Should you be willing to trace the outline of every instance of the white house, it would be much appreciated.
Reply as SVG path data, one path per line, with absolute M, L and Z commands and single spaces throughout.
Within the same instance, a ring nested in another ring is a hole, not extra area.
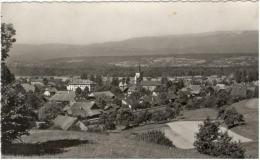
M 76 90 L 78 87 L 82 89 L 83 91 L 87 86 L 89 89 L 90 92 L 93 88 L 95 84 L 94 82 L 90 80 L 76 79 L 72 79 L 67 86 L 67 90 L 72 91 L 76 91 Z

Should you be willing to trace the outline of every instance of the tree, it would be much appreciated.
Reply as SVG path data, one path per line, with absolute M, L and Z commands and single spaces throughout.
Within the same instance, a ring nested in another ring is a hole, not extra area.
M 225 123 L 229 129 L 234 127 L 236 126 L 243 125 L 245 122 L 243 115 L 237 112 L 237 111 L 234 107 L 226 109 L 224 108 L 226 107 L 224 107 L 220 109 L 218 115 L 219 118 L 223 119 Z
M 33 117 L 34 113 L 33 114 L 32 110 L 27 107 L 25 102 L 26 98 L 24 94 L 22 92 L 18 92 L 16 89 L 11 86 L 6 86 L 2 88 L 1 105 L 2 103 L 1 112 L 1 117 L 2 145 L 4 146 L 9 144 L 13 142 L 13 140 L 19 139 L 23 135 L 27 135 L 29 134 L 28 129 L 30 129 L 31 123 L 29 123 L 33 121 Z
M 118 123 L 118 124 L 123 125 L 127 127 L 129 127 L 134 118 L 134 116 L 130 109 L 122 109 L 121 111 L 120 109 L 117 115 L 116 120 Z
M 90 80 L 93 81 L 95 81 L 95 76 L 91 74 L 90 76 Z
M 219 123 L 215 122 L 213 122 L 208 118 L 202 123 L 204 124 L 200 124 L 199 132 L 195 135 L 196 141 L 195 139 L 194 145 L 198 152 L 205 154 L 211 155 L 216 157 L 225 158 L 244 158 L 244 154 L 245 152 L 240 143 L 241 142 L 231 142 L 232 138 L 226 133 L 228 132 L 222 133 L 219 128 Z
M 104 128 L 108 130 L 112 130 L 116 129 L 115 121 L 116 119 L 116 112 L 112 112 L 111 114 L 102 114 L 101 119 L 102 119 L 104 124 Z
M 113 77 L 112 80 L 111 85 L 114 86 L 118 86 L 119 85 L 119 81 L 117 77 Z
M 88 79 L 88 74 L 86 73 L 84 73 L 80 75 L 80 78 L 83 79 Z
M 83 96 L 86 100 L 87 99 L 90 92 L 88 87 L 86 86 L 83 91 L 82 94 L 82 98 Z M 79 91 L 78 90 L 78 92 L 79 92 Z
M 129 84 L 130 82 L 130 77 L 127 77 L 126 80 L 126 84 Z
M 11 73 L 9 69 L 6 65 L 5 61 L 6 59 L 9 55 L 8 53 L 13 44 L 16 40 L 14 37 L 16 32 L 12 24 L 1 23 L 1 62 L 1 81 L 3 86 L 4 86 L 14 81 L 15 79 L 14 75 Z
M 214 147 L 213 141 L 217 139 L 219 130 L 219 124 L 217 123 L 211 122 L 211 121 L 208 116 L 206 120 L 204 120 L 203 124 L 200 124 L 199 127 L 199 131 L 196 135 L 196 139 L 194 143 L 194 145 L 198 152 L 211 155 L 212 151 L 213 151 Z
M 96 82 L 98 86 L 102 86 L 103 84 L 102 76 L 101 75 L 97 75 L 95 81 Z
M 217 97 L 216 101 L 216 105 L 219 107 L 220 107 L 227 104 L 230 98 L 229 93 L 228 95 L 227 91 L 223 90 L 221 90 L 217 93 L 216 97 Z
M 44 106 L 39 109 L 38 116 L 39 120 L 40 120 L 44 121 L 49 122 L 53 119 L 58 115 L 62 113 L 63 112 L 62 108 L 63 108 L 61 104 L 54 102 L 49 102 L 44 105 Z
M 48 79 L 47 78 L 43 78 L 43 84 L 46 85 L 48 84 Z
M 82 90 L 79 86 L 77 89 L 76 87 L 75 94 L 77 99 L 80 99 L 82 96 Z
M 168 78 L 165 76 L 163 76 L 161 80 L 161 84 L 166 85 L 167 81 L 168 83 Z
M 169 103 L 168 94 L 166 92 L 162 92 L 159 96 L 160 100 L 160 104 L 165 105 Z
M 5 86 L 10 83 L 14 81 L 15 79 L 15 77 L 14 76 L 4 62 L 2 62 L 1 65 L 1 81 L 3 86 Z
M 1 89 L 1 129 L 2 135 L 1 139 L 3 150 L 9 144 L 13 142 L 13 140 L 19 139 L 23 135 L 29 135 L 28 129 L 32 126 L 30 122 L 33 120 L 33 113 L 31 109 L 26 106 L 25 102 L 25 98 L 24 91 L 22 91 L 21 86 L 16 88 L 10 84 L 14 81 L 14 76 L 7 67 L 5 63 L 5 59 L 9 56 L 8 53 L 12 45 L 16 40 L 12 37 L 16 34 L 12 24 L 1 23 L 1 52 L 2 56 L 1 61 L 2 59 L 1 66 L 1 80 L 2 84 Z
M 176 83 L 177 90 L 179 90 L 183 88 L 184 86 L 184 81 L 185 80 L 181 79 L 177 81 L 179 82 Z
M 3 61 L 9 56 L 8 53 L 10 49 L 11 48 L 13 43 L 17 41 L 16 40 L 14 37 L 16 33 L 16 30 L 14 29 L 12 24 L 1 23 L 1 51 L 2 55 L 1 60 Z
M 41 95 L 38 95 L 32 92 L 33 91 L 28 91 L 30 92 L 26 93 L 26 100 L 25 102 L 28 107 L 34 110 L 37 109 L 39 109 L 42 105 L 44 102 L 43 96 L 42 98 Z

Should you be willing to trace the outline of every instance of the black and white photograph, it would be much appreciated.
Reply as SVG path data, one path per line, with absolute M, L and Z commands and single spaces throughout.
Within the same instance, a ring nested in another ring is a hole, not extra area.
M 62 1 L 49 2 L 45 1 L 9 2 L 1 2 L 1 158 L 6 159 L 170 159 L 259 159 L 259 153 L 259 1 L 232 1 L 212 0 L 197 2 L 181 1 L 80 1 L 76 2 Z

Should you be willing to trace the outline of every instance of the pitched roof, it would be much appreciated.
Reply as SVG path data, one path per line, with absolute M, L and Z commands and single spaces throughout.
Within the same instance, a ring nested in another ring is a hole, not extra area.
M 38 82 L 43 83 L 43 79 L 39 78 L 38 79 L 34 78 L 31 78 L 30 81 L 33 82 Z
M 35 91 L 35 87 L 32 85 L 25 83 L 21 84 L 21 85 L 25 90 L 26 92 L 33 91 L 34 92 Z
M 76 117 L 80 116 L 82 118 L 90 117 L 101 114 L 100 110 L 96 108 L 93 107 L 97 105 L 96 104 L 94 101 L 89 101 L 87 102 L 78 102 L 74 103 L 71 107 L 71 111 L 73 116 L 78 116 Z
M 45 89 L 45 91 L 54 92 L 56 93 L 57 91 L 57 89 L 53 87 L 49 87 Z
M 75 92 L 73 91 L 59 91 L 57 92 L 56 93 L 56 94 L 50 98 L 50 101 L 74 101 L 75 96 Z
M 58 115 L 53 121 L 55 127 L 57 127 L 64 130 L 68 130 L 72 125 L 76 123 L 77 119 L 78 118 L 73 117 Z
M 191 89 L 191 93 L 197 94 L 200 93 L 201 87 L 200 85 L 192 85 L 188 87 Z
M 51 86 L 55 86 L 56 84 L 54 82 L 50 81 L 50 83 L 49 81 L 47 85 Z
M 69 85 L 85 85 L 94 84 L 94 82 L 90 80 L 86 79 L 72 79 L 69 83 Z
M 104 91 L 100 92 L 93 92 L 94 96 L 97 97 L 104 97 L 113 98 L 115 95 L 110 91 Z
M 142 86 L 158 86 L 162 85 L 160 81 L 141 81 L 140 84 Z

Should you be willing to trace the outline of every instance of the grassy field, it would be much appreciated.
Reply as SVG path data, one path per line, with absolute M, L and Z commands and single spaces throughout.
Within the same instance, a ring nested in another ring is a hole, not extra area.
M 210 108 L 198 108 L 200 109 L 188 110 L 184 110 L 183 113 L 184 119 L 182 120 L 205 120 L 209 115 L 210 119 L 216 119 L 217 115 L 218 115 L 218 111 L 216 109 Z
M 122 134 L 113 133 L 108 135 L 104 134 L 91 133 L 85 132 L 68 131 L 50 130 L 45 131 L 35 131 L 29 136 L 23 137 L 23 141 L 27 144 L 39 144 L 46 143 L 46 141 L 53 141 L 52 144 L 55 144 L 55 139 L 59 144 L 63 139 L 63 141 L 71 139 L 77 139 L 81 141 L 85 141 L 85 143 L 78 143 L 71 145 L 66 145 L 65 148 L 61 148 L 61 152 L 49 152 L 45 153 L 41 152 L 41 155 L 37 155 L 38 152 L 29 156 L 25 153 L 32 149 L 28 147 L 35 147 L 26 145 L 20 146 L 19 150 L 24 152 L 17 155 L 2 155 L 3 158 L 211 158 L 207 156 L 200 154 L 196 151 L 192 149 L 188 150 L 184 150 L 176 148 L 158 145 L 159 144 L 151 144 L 147 142 L 138 141 L 131 135 L 129 131 L 120 133 Z M 64 147 L 57 144 L 53 146 L 47 146 L 50 151 L 52 148 L 57 149 L 57 146 Z M 26 149 L 20 147 L 27 147 Z
M 148 142 L 138 141 L 132 133 L 156 129 L 163 129 L 168 126 L 165 124 L 153 124 L 149 125 L 136 127 L 119 133 L 115 133 L 105 134 L 84 132 L 72 131 L 50 130 L 32 130 L 31 135 L 22 137 L 24 143 L 16 144 L 9 146 L 10 153 L 5 154 L 1 153 L 3 158 L 214 158 L 199 153 L 194 149 L 182 149 L 154 144 Z M 253 140 L 253 142 L 243 144 L 246 150 L 246 154 L 250 156 L 250 158 L 258 158 L 258 100 L 245 100 L 231 105 L 244 115 L 246 121 L 245 125 L 233 128 L 232 131 Z M 205 119 L 209 115 L 213 120 L 217 113 L 214 109 L 200 109 L 196 110 L 184 111 L 184 120 Z

